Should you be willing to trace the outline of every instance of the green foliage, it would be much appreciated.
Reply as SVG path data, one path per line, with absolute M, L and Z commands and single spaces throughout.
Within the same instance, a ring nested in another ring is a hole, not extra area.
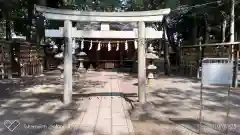
M 204 29 L 203 22 L 206 16 L 212 31 L 212 34 L 220 33 L 219 24 L 220 26 L 223 19 L 229 19 L 229 12 L 230 10 L 229 1 L 221 0 L 218 2 L 211 0 L 52 0 L 48 0 L 49 4 L 51 1 L 51 6 L 56 7 L 79 10 L 82 11 L 132 11 L 153 10 L 165 8 L 172 8 L 171 17 L 173 21 L 171 21 L 176 27 L 175 31 L 183 34 L 187 40 L 191 34 L 190 32 L 193 26 L 193 17 L 197 17 L 197 22 L 199 29 Z M 2 25 L 6 18 L 6 12 L 10 12 L 9 18 L 12 22 L 14 31 L 21 34 L 26 35 L 28 29 L 26 29 L 28 26 L 28 10 L 30 7 L 29 0 L 0 0 L 0 19 Z M 237 6 L 238 4 L 236 0 L 236 28 L 240 25 L 239 17 L 240 10 L 240 6 Z M 159 30 L 162 24 L 157 23 L 152 24 Z M 1 24 L 0 33 L 5 30 Z M 51 26 L 54 24 L 50 22 L 50 27 L 59 27 L 57 26 Z M 33 0 L 30 4 L 34 4 L 37 1 Z M 199 4 L 201 6 L 195 6 Z M 240 30 L 236 29 L 237 32 Z M 199 34 L 202 35 L 201 31 Z M 210 3 L 212 4 L 205 4 Z
M 121 8 L 121 4 L 122 4 L 121 0 L 78 0 L 72 1 L 74 0 L 67 0 L 69 1 L 64 1 L 62 5 L 61 4 L 60 8 L 67 8 L 79 10 L 84 11 L 116 11 L 120 9 Z

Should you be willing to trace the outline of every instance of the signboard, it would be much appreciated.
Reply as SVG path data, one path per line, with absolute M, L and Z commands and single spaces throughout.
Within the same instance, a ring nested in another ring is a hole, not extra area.
M 232 84 L 233 68 L 233 62 L 226 58 L 204 58 L 202 62 L 202 84 L 205 85 L 228 85 Z

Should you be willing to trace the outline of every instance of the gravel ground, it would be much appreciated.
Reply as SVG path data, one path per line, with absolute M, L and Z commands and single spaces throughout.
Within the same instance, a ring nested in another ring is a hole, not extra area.
M 154 80 L 147 90 L 147 103 L 144 105 L 138 105 L 135 98 L 131 98 L 131 104 L 134 104 L 132 109 L 129 110 L 134 126 L 136 135 L 197 135 L 199 131 L 199 119 L 200 99 L 199 101 L 200 93 L 200 84 L 198 81 L 181 77 L 166 77 L 162 75 L 159 78 Z M 223 134 L 226 130 L 226 114 L 227 106 L 226 102 L 227 92 L 227 88 L 205 86 L 203 92 L 203 117 L 202 132 L 208 134 L 214 135 L 218 135 Z M 229 135 L 240 135 L 240 89 L 235 89 L 231 91 L 230 104 L 229 131 Z M 126 80 L 126 84 L 124 84 L 126 88 L 133 93 L 137 91 L 137 79 L 126 74 L 124 78 Z

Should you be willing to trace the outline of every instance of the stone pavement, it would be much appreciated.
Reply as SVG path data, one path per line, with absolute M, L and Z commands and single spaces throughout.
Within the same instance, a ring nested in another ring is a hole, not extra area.
M 169 77 L 163 75 L 158 78 L 153 80 L 151 85 L 147 89 L 147 103 L 142 107 L 145 109 L 135 107 L 135 108 L 129 111 L 131 115 L 132 122 L 134 127 L 135 135 L 198 135 L 199 129 L 200 90 L 200 82 L 193 79 L 173 76 Z M 203 118 L 202 130 L 203 134 L 214 135 L 220 135 L 225 134 L 226 128 L 229 127 L 229 135 L 240 135 L 240 116 L 239 118 L 240 110 L 240 89 L 233 90 L 231 91 L 230 104 L 229 125 L 226 124 L 226 110 L 227 106 L 226 102 L 227 92 L 227 88 L 219 87 L 208 86 L 204 86 L 203 91 L 203 105 L 202 120 Z M 130 79 L 125 79 L 125 84 L 123 85 L 126 89 L 130 87 L 132 92 L 137 92 L 137 77 L 132 78 L 128 77 Z
M 0 96 L 0 135 L 74 135 L 134 135 L 133 127 L 127 111 L 129 109 L 127 104 L 120 93 L 125 90 L 121 86 L 123 83 L 118 73 L 106 72 L 88 72 L 85 77 L 80 78 L 74 77 L 73 94 L 73 105 L 65 106 L 61 103 L 63 88 L 63 81 L 58 73 L 53 72 L 45 75 L 45 79 L 30 78 L 25 81 L 29 83 L 23 83 L 21 87 L 17 86 L 20 83 L 16 83 L 16 88 L 5 91 L 6 92 L 12 91 L 13 95 L 8 93 L 4 94 L 4 90 L 1 91 Z M 6 120 L 19 124 L 11 131 L 4 125 Z M 0 87 L 5 86 L 5 82 L 1 82 Z M 5 88 L 10 88 L 11 83 Z
M 108 81 L 102 90 L 102 88 L 100 88 L 95 90 L 95 96 L 90 98 L 92 99 L 91 100 L 87 109 L 83 116 L 83 118 L 80 125 L 80 127 L 84 132 L 80 135 L 134 135 L 133 127 L 130 118 L 128 114 L 126 102 L 121 96 L 121 92 L 123 91 L 121 88 L 121 80 L 118 78 L 116 73 L 106 73 L 106 72 L 102 74 L 102 79 L 107 79 Z
M 122 93 L 131 95 L 137 92 L 137 80 L 136 76 L 127 74 L 108 72 L 88 72 L 85 77 L 74 77 L 73 94 L 73 106 L 66 107 L 61 103 L 63 88 L 63 82 L 59 74 L 47 75 L 44 80 L 35 78 L 29 78 L 20 88 L 17 82 L 13 84 L 0 81 L 0 135 L 185 135 L 192 134 L 197 135 L 199 111 L 199 82 L 190 79 L 175 77 L 161 77 L 153 81 L 151 86 L 147 90 L 147 102 L 141 110 L 129 108 L 129 99 L 135 101 L 136 97 L 128 98 L 123 97 Z M 224 124 L 226 116 L 226 107 L 225 103 L 227 93 L 226 89 L 214 88 L 204 88 L 203 94 L 204 100 L 204 109 L 203 114 L 204 122 L 209 125 L 203 127 L 205 133 L 213 135 L 220 135 L 220 131 L 226 130 L 221 124 Z M 230 122 L 238 127 L 232 127 L 230 135 L 239 135 L 240 131 L 240 119 L 239 115 L 240 109 L 240 93 L 238 89 L 231 92 L 231 101 Z M 12 122 L 17 119 L 20 123 L 14 131 L 9 131 L 4 124 L 7 119 Z M 131 122 L 128 114 L 130 111 L 132 120 Z M 13 88 L 10 89 L 10 84 Z M 14 91 L 16 94 L 12 95 Z

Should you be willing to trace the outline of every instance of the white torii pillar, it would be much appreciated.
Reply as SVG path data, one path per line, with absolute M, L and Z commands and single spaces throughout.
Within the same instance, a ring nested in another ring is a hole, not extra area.
M 67 105 L 71 103 L 72 99 L 72 67 L 72 47 L 73 43 L 72 36 L 72 22 L 69 20 L 65 20 L 64 23 L 64 38 L 65 42 L 64 47 L 64 97 L 63 99 L 65 104 Z
M 138 23 L 138 98 L 140 103 L 143 104 L 145 103 L 146 99 L 146 62 L 145 45 L 145 22 L 141 22 L 143 21 L 139 22 Z

